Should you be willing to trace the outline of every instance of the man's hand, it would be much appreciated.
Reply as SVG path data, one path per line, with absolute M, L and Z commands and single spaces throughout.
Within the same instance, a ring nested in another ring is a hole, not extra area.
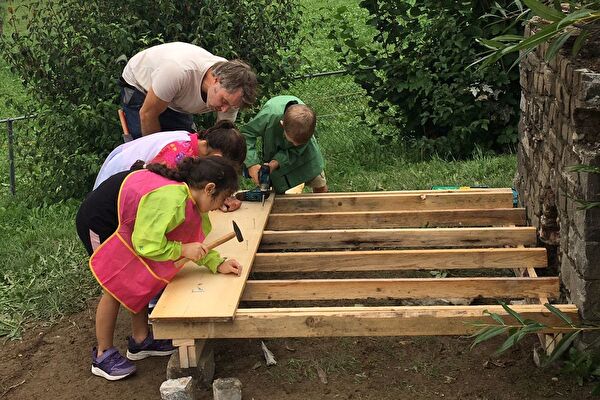
M 242 203 L 241 202 L 241 201 L 232 196 L 225 199 L 223 204 L 220 209 L 224 212 L 231 212 L 236 210 L 240 208 Z
M 193 242 L 189 243 L 182 244 L 181 256 L 185 258 L 189 259 L 193 261 L 196 261 L 204 257 L 209 252 L 205 244 L 198 242 Z
M 259 184 L 258 174 L 261 166 L 259 163 L 248 168 L 248 173 L 250 177 L 256 185 L 260 185 Z
M 233 259 L 230 259 L 225 261 L 218 266 L 218 272 L 224 274 L 235 274 L 239 277 L 242 271 L 242 266 L 237 260 Z
M 139 113 L 141 126 L 142 135 L 147 135 L 161 131 L 161 128 L 159 120 L 159 115 L 167 109 L 168 102 L 164 101 L 157 96 L 156 95 L 151 87 L 148 92 Z

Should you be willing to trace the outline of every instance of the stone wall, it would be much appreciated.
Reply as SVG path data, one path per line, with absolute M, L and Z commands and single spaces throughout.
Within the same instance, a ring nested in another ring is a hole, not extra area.
M 582 164 L 600 166 L 600 74 L 584 68 L 578 68 L 565 53 L 548 62 L 543 61 L 548 46 L 544 45 L 527 55 L 521 63 L 521 117 L 519 125 L 518 168 L 515 184 L 531 225 L 538 228 L 539 237 L 549 250 L 551 266 L 559 271 L 567 299 L 579 307 L 583 318 L 589 322 L 600 322 L 600 207 L 582 211 L 578 200 L 600 201 L 600 174 L 570 171 L 570 167 Z

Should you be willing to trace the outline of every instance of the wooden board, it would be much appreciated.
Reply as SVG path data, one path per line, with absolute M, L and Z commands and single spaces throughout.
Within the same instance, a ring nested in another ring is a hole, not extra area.
M 499 304 L 481 306 L 412 306 L 390 307 L 330 307 L 238 309 L 234 322 L 225 323 L 193 321 L 189 319 L 180 321 L 160 321 L 153 326 L 154 337 L 159 339 L 212 338 L 266 338 L 291 337 L 382 336 L 466 335 L 478 330 L 472 324 L 478 322 L 494 323 L 492 319 L 484 314 L 485 310 L 503 316 L 507 322 L 512 320 Z M 516 305 L 510 307 L 524 318 L 537 320 L 551 327 L 563 327 L 564 323 L 542 305 Z M 579 321 L 577 306 L 570 304 L 555 306 L 575 322 Z
M 382 194 L 344 195 L 330 195 L 324 196 L 312 195 L 284 195 L 276 196 L 272 213 L 343 212 L 383 211 L 416 210 L 455 209 L 508 208 L 513 207 L 513 199 L 512 190 L 508 189 L 502 191 L 489 191 L 483 192 L 459 191 L 449 192 L 427 191 L 412 193 L 399 192 Z
M 496 227 L 492 228 L 441 228 L 419 229 L 366 229 L 344 230 L 308 230 L 286 231 L 264 231 L 259 251 L 291 249 L 301 250 L 306 249 L 358 249 L 381 248 L 409 248 L 432 247 L 482 247 L 532 245 L 536 244 L 536 229 L 532 227 Z
M 525 208 L 499 208 L 497 209 L 446 210 L 384 211 L 313 213 L 295 213 L 271 214 L 266 228 L 268 230 L 299 230 L 322 229 L 372 229 L 414 227 L 445 227 L 468 226 L 496 226 L 525 225 Z
M 546 278 L 446 278 L 442 279 L 430 278 L 384 279 L 311 279 L 248 281 L 242 297 L 243 301 L 302 300 L 380 299 L 469 298 L 481 297 L 490 298 L 535 298 L 542 296 L 556 298 L 559 294 L 559 277 L 548 277 Z
M 431 189 L 417 190 L 382 191 L 360 192 L 338 192 L 316 193 L 312 193 L 308 192 L 304 193 L 297 193 L 288 195 L 284 196 L 287 199 L 301 199 L 309 197 L 319 197 L 323 198 L 345 196 L 359 197 L 372 196 L 386 196 L 400 194 L 428 194 L 451 193 L 470 193 L 491 192 L 512 193 L 512 188 L 466 188 L 464 189 L 455 189 L 435 190 Z
M 279 253 L 257 253 L 253 266 L 253 272 L 309 272 L 332 271 L 369 271 L 392 270 L 431 269 L 463 269 L 486 268 L 512 268 L 516 266 L 543 268 L 547 266 L 546 248 L 487 248 L 485 249 L 435 249 L 401 250 L 355 251 L 299 252 Z
M 151 321 L 156 321 L 162 318 L 190 318 L 196 320 L 210 320 L 227 321 L 232 320 L 236 310 L 258 246 L 269 213 L 273 203 L 273 195 L 263 204 L 259 203 L 243 202 L 241 208 L 235 212 L 225 213 L 219 211 L 211 212 L 210 218 L 213 226 L 213 230 L 206 239 L 207 243 L 231 231 L 232 219 L 237 223 L 244 237 L 244 242 L 240 243 L 235 239 L 231 240 L 216 248 L 223 257 L 235 258 L 243 265 L 243 271 L 241 276 L 216 274 L 212 274 L 207 268 L 198 266 L 193 263 L 189 263 L 180 271 L 172 282 L 168 285 L 151 315 Z

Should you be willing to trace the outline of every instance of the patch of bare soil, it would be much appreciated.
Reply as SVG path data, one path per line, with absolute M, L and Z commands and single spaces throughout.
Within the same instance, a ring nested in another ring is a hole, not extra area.
M 498 358 L 490 356 L 503 339 L 469 350 L 470 339 L 451 337 L 419 337 L 375 338 L 357 338 L 283 339 L 264 341 L 277 359 L 278 365 L 266 367 L 258 340 L 220 340 L 215 343 L 216 377 L 238 377 L 243 383 L 243 399 L 371 399 L 375 400 L 418 399 L 507 399 L 590 399 L 590 384 L 580 388 L 574 379 L 559 374 L 557 368 L 541 369 L 534 366 L 531 355 L 534 339 L 527 340 L 519 347 Z M 135 376 L 116 382 L 110 382 L 92 375 L 90 352 L 94 342 L 94 303 L 88 310 L 70 317 L 50 328 L 31 330 L 25 334 L 23 340 L 4 343 L 0 355 L 0 399 L 28 400 L 33 399 L 160 399 L 159 388 L 165 377 L 167 358 L 151 358 L 137 362 L 138 370 Z M 122 311 L 117 326 L 116 345 L 124 351 L 129 330 L 129 316 Z M 198 399 L 212 399 L 212 388 L 198 388 Z

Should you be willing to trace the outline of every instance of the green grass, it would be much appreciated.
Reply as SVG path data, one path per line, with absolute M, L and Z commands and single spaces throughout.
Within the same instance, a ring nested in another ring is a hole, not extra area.
M 74 223 L 78 202 L 73 201 L 30 209 L 21 205 L 18 180 L 17 185 L 18 197 L 8 195 L 6 157 L 6 137 L 5 124 L 0 126 L 0 244 L 0 336 L 19 337 L 26 323 L 47 323 L 81 309 L 87 300 L 98 294 L 99 290 L 88 270 L 85 252 L 76 235 Z M 336 191 L 353 191 L 427 189 L 434 185 L 451 185 L 503 187 L 511 186 L 517 162 L 513 155 L 495 156 L 479 155 L 468 161 L 447 161 L 437 158 L 428 161 L 412 162 L 417 157 L 402 144 L 382 146 L 358 115 L 363 112 L 372 117 L 372 112 L 368 109 L 366 93 L 347 75 L 295 81 L 288 93 L 296 95 L 315 108 L 318 115 L 318 138 L 326 160 L 326 171 L 330 189 Z M 307 62 L 301 73 L 317 72 L 340 69 L 333 46 L 325 31 L 330 25 L 318 30 L 311 21 L 332 15 L 338 7 L 345 6 L 356 21 L 356 29 L 367 37 L 371 29 L 363 24 L 366 14 L 358 6 L 358 1 L 334 0 L 321 7 L 322 2 L 314 0 L 302 0 L 301 4 L 305 7 L 305 33 L 311 33 L 312 42 L 303 49 Z M 16 104 L 22 104 L 27 100 L 19 81 L 10 71 L 5 61 L 0 58 L 0 118 L 15 116 L 18 108 L 6 103 L 6 99 L 15 99 Z M 317 367 L 301 362 L 289 366 L 295 376 L 315 372 Z M 14 123 L 18 134 L 22 134 L 26 123 Z M 326 372 L 331 367 L 320 365 Z
M 65 315 L 81 309 L 87 299 L 98 290 L 86 264 L 87 255 L 77 237 L 74 225 L 74 216 L 79 203 L 75 201 L 36 208 L 25 207 L 7 196 L 0 196 L 0 273 L 0 336 L 19 337 L 26 323 L 34 320 L 40 323 L 50 323 Z

